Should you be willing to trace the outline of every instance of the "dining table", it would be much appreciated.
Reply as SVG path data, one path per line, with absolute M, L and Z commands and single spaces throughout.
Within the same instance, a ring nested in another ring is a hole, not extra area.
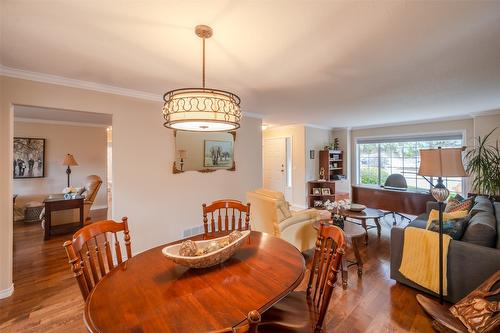
M 86 300 L 84 315 L 85 324 L 90 332 L 139 332 L 143 333 L 154 332 L 213 332 L 244 325 L 250 312 L 257 311 L 261 314 L 296 288 L 303 279 L 305 271 L 305 261 L 303 255 L 292 245 L 284 240 L 265 233 L 252 231 L 247 239 L 231 258 L 224 262 L 208 268 L 195 269 L 176 264 L 162 254 L 162 249 L 179 241 L 156 247 L 138 254 L 117 266 L 99 281 Z M 187 239 L 202 240 L 204 235 L 198 235 Z

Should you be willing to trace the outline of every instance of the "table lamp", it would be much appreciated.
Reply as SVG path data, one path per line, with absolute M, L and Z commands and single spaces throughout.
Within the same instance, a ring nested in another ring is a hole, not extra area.
M 462 161 L 462 148 L 444 148 L 439 147 L 436 149 L 420 149 L 420 165 L 418 175 L 423 176 L 437 177 L 437 184 L 432 186 L 431 193 L 438 203 L 439 215 L 439 295 L 440 303 L 443 304 L 443 216 L 443 202 L 449 197 L 449 190 L 445 187 L 442 177 L 466 177 L 467 175 L 464 169 Z
M 63 162 L 62 165 L 66 165 L 67 167 L 66 174 L 67 172 L 67 187 L 70 187 L 70 178 L 71 170 L 70 166 L 78 166 L 78 164 L 72 154 L 67 154 L 65 157 Z
M 187 151 L 185 150 L 179 150 L 178 153 L 179 153 L 180 163 L 180 170 L 183 171 L 183 169 L 184 159 L 185 159 L 187 155 Z

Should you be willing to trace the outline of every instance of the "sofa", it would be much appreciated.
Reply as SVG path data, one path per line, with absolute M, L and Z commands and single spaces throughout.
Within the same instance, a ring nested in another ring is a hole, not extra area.
M 247 200 L 251 205 L 251 226 L 252 230 L 264 232 L 281 238 L 289 242 L 301 251 L 309 250 L 314 247 L 317 236 L 317 232 L 313 227 L 313 223 L 321 219 L 320 211 L 314 209 L 310 209 L 298 211 L 291 211 L 289 203 L 285 199 L 283 193 L 261 188 L 247 193 Z
M 447 267 L 448 294 L 444 299 L 450 302 L 455 303 L 476 288 L 485 280 L 500 268 L 500 202 L 491 202 L 486 196 L 476 196 L 468 217 L 469 221 L 463 235 L 460 240 L 451 240 L 448 248 Z M 439 295 L 405 278 L 399 271 L 401 263 L 404 241 L 404 228 L 396 227 L 391 229 L 390 274 L 391 278 L 401 283 L 435 296 Z M 427 223 L 428 215 L 432 209 L 438 209 L 437 202 L 427 202 L 427 211 L 416 218 L 408 226 L 419 228 L 425 228 Z

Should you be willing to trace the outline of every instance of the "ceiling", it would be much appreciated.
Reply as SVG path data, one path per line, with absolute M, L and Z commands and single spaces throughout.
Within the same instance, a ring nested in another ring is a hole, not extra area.
M 158 94 L 180 87 L 201 85 L 201 43 L 193 31 L 196 24 L 210 24 L 215 34 L 207 43 L 207 86 L 233 91 L 242 97 L 242 110 L 263 115 L 264 121 L 272 124 L 306 123 L 332 127 L 350 126 L 354 127 L 462 116 L 500 108 L 500 1 L 424 2 L 392 1 L 301 1 L 287 0 L 265 1 L 120 1 L 91 0 L 87 1 L 2 1 L 1 34 L 1 64 L 8 67 L 44 73 Z
M 39 120 L 50 122 L 60 122 L 79 123 L 89 125 L 101 125 L 112 126 L 112 115 L 108 114 L 65 110 L 26 106 L 15 105 L 14 110 L 14 116 L 16 119 Z

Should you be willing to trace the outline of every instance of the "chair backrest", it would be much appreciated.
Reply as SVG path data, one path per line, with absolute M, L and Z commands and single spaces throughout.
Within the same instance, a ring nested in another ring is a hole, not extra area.
M 125 216 L 120 223 L 110 220 L 99 221 L 86 226 L 76 232 L 73 236 L 72 240 L 66 241 L 63 245 L 69 260 L 70 265 L 79 285 L 83 298 L 86 299 L 90 292 L 95 286 L 99 280 L 112 270 L 115 266 L 123 262 L 121 247 L 117 234 L 119 232 L 123 232 L 127 258 L 128 259 L 132 258 L 131 249 L 131 245 L 127 219 Z M 113 259 L 112 248 L 116 257 L 116 265 Z
M 92 202 L 94 201 L 100 187 L 102 183 L 102 179 L 99 176 L 95 175 L 90 175 L 86 177 L 85 185 L 85 189 L 87 193 L 85 199 L 87 201 Z
M 385 182 L 384 186 L 398 188 L 406 189 L 408 187 L 407 184 L 406 180 L 404 176 L 400 174 L 392 174 L 390 175 L 389 175 Z
M 216 232 L 238 230 L 248 230 L 250 221 L 250 204 L 243 205 L 240 201 L 232 199 L 223 199 L 212 202 L 210 205 L 204 204 L 202 205 L 203 209 L 203 215 L 204 231 L 205 235 Z M 244 224 L 242 223 L 244 218 Z
M 313 258 L 311 271 L 307 288 L 307 294 L 313 303 L 319 311 L 318 320 L 316 324 L 316 329 L 320 332 L 329 305 L 333 290 L 341 264 L 342 258 L 344 253 L 345 239 L 343 231 L 336 226 L 322 224 L 321 222 Z

